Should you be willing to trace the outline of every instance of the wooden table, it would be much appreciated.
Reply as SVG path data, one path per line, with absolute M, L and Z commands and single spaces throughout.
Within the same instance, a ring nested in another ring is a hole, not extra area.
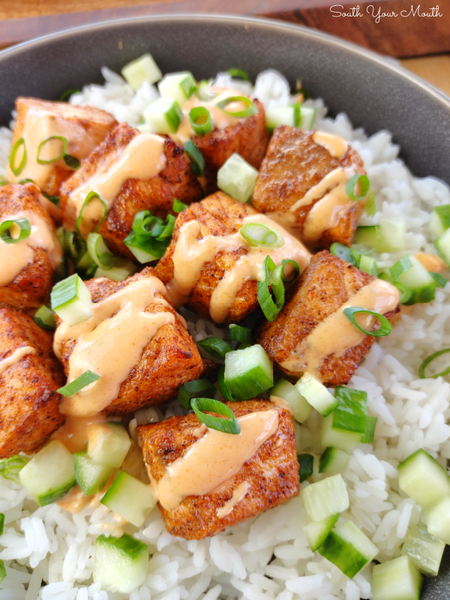
M 420 76 L 450 96 L 450 0 L 438 0 L 439 6 L 431 1 L 425 4 L 415 0 L 362 0 L 351 3 L 347 0 L 70 0 L 0 0 L 0 49 L 40 35 L 83 24 L 139 15 L 189 13 L 217 13 L 259 15 L 305 25 L 325 31 L 400 60 L 403 66 Z

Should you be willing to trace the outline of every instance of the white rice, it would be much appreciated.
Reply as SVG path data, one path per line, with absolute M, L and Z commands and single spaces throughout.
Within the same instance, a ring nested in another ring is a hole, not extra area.
M 36 505 L 19 485 L 0 477 L 0 511 L 5 513 L 5 528 L 0 540 L 0 559 L 5 561 L 7 576 L 0 588 L 0 600 L 118 600 L 127 596 L 103 591 L 92 582 L 94 543 L 99 534 L 129 532 L 150 545 L 150 558 L 146 583 L 130 595 L 130 600 L 208 600 L 244 598 L 251 600 L 325 600 L 370 598 L 371 566 L 367 567 L 351 581 L 329 562 L 310 550 L 303 532 L 307 517 L 299 497 L 210 539 L 190 542 L 173 537 L 166 531 L 159 511 L 154 509 L 140 532 L 130 525 L 121 526 L 118 518 L 102 505 L 89 506 L 74 516 L 55 504 L 36 509 Z M 418 380 L 417 369 L 424 358 L 442 347 L 450 347 L 450 284 L 444 290 L 437 290 L 434 303 L 415 306 L 410 314 L 402 316 L 389 337 L 374 345 L 349 385 L 367 391 L 369 414 L 379 417 L 374 445 L 360 445 L 353 453 L 343 474 L 350 498 L 350 508 L 341 518 L 353 520 L 373 541 L 380 550 L 378 558 L 384 560 L 397 556 L 408 527 L 421 521 L 421 512 L 418 506 L 399 492 L 396 468 L 399 462 L 421 446 L 445 465 L 450 455 L 450 427 L 446 424 L 450 416 L 450 384 L 442 379 Z M 450 203 L 450 190 L 445 184 L 433 178 L 415 179 L 398 156 L 398 148 L 387 131 L 382 131 L 368 138 L 362 129 L 353 130 L 347 115 L 339 114 L 335 119 L 327 118 L 323 100 L 308 100 L 307 104 L 317 106 L 316 127 L 342 136 L 361 154 L 380 210 L 374 218 L 363 217 L 363 223 L 375 223 L 386 217 L 401 217 L 406 221 L 406 252 L 435 252 L 426 232 L 430 212 L 434 206 Z M 136 126 L 146 105 L 159 96 L 156 88 L 146 84 L 135 94 L 119 75 L 104 68 L 105 86 L 91 85 L 71 98 L 72 104 L 87 104 L 110 111 L 119 120 Z M 254 89 L 249 83 L 231 82 L 228 74 L 218 74 L 217 83 L 239 87 L 245 93 L 254 93 L 266 106 L 287 105 L 291 100 L 288 82 L 276 72 L 269 71 L 258 76 Z M 317 457 L 323 452 L 319 440 L 319 416 L 315 413 L 302 425 L 296 425 L 299 452 L 311 452 Z M 185 310 L 189 329 L 196 340 L 212 335 L 224 335 L 223 331 Z M 0 173 L 5 170 L 12 133 L 3 127 L 0 131 Z M 160 408 L 138 412 L 131 428 L 132 434 L 137 423 L 162 419 Z M 405 253 L 381 255 L 378 261 L 391 264 Z M 181 413 L 173 404 L 166 411 L 166 416 Z

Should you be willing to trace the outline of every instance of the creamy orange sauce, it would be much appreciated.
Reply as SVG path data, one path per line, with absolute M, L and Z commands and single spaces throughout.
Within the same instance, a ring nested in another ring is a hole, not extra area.
M 20 274 L 23 269 L 33 262 L 36 248 L 42 248 L 47 251 L 52 267 L 55 268 L 60 264 L 62 257 L 62 249 L 53 232 L 45 220 L 32 211 L 25 210 L 14 214 L 2 216 L 1 222 L 23 218 L 29 219 L 31 226 L 31 232 L 29 237 L 13 244 L 8 244 L 0 238 L 0 286 L 8 285 L 11 282 Z M 11 237 L 18 237 L 20 233 L 20 229 L 17 225 L 17 232 L 11 231 Z
M 145 181 L 155 177 L 166 167 L 166 157 L 164 151 L 165 139 L 159 135 L 144 133 L 139 133 L 126 147 L 119 159 L 103 166 L 85 183 L 72 192 L 69 197 L 65 218 L 69 226 L 74 229 L 77 220 L 86 198 L 91 191 L 96 192 L 106 204 L 108 209 L 112 206 L 124 183 L 129 179 L 136 179 Z M 84 209 L 82 222 L 80 228 L 83 237 L 94 230 L 104 213 L 104 205 L 99 201 L 92 200 Z
M 106 416 L 98 414 L 90 417 L 83 417 L 67 415 L 65 422 L 51 437 L 51 439 L 60 441 L 71 453 L 85 451 L 91 428 L 95 428 L 105 422 Z
M 218 509 L 216 512 L 218 518 L 222 519 L 229 515 L 237 504 L 244 498 L 247 493 L 250 486 L 249 486 L 248 482 L 244 481 L 236 487 L 231 498 L 225 504 L 225 505 Z
M 346 185 L 347 181 L 341 183 L 334 188 L 313 205 L 307 216 L 303 226 L 303 239 L 309 243 L 316 242 L 324 232 L 338 225 L 339 221 L 346 215 L 355 203 L 346 195 Z
M 219 252 L 233 251 L 243 247 L 247 249 L 247 253 L 239 258 L 235 265 L 225 275 L 213 292 L 210 305 L 210 314 L 212 319 L 219 323 L 224 321 L 238 293 L 242 288 L 246 281 L 251 280 L 256 281 L 264 278 L 263 265 L 266 256 L 270 256 L 277 266 L 285 259 L 291 259 L 297 261 L 301 272 L 305 269 L 309 262 L 311 255 L 301 243 L 279 225 L 264 215 L 258 214 L 246 216 L 241 225 L 249 223 L 261 223 L 278 231 L 284 239 L 284 245 L 278 248 L 251 247 L 239 232 L 225 236 L 206 236 L 199 240 L 201 225 L 196 221 L 189 221 L 182 226 L 173 256 L 174 270 L 174 277 L 167 287 L 171 301 L 176 306 L 180 306 L 186 302 L 199 279 L 202 271 L 207 263 L 212 262 Z
M 325 148 L 333 158 L 341 159 L 346 153 L 348 149 L 348 144 L 344 139 L 340 137 L 326 132 L 316 131 L 313 135 L 313 141 L 317 144 Z
M 210 101 L 203 101 L 198 99 L 195 94 L 182 106 L 183 115 L 183 119 L 176 133 L 169 135 L 177 144 L 184 146 L 184 143 L 192 137 L 193 133 L 189 118 L 189 113 L 192 108 L 197 107 L 204 107 L 209 111 L 213 124 L 213 129 L 223 130 L 227 127 L 237 125 L 243 118 L 237 118 L 227 114 L 217 106 L 218 103 L 228 98 L 235 96 L 242 96 L 241 92 L 229 89 L 219 89 L 211 88 L 211 92 L 219 94 Z M 225 110 L 231 112 L 236 112 L 247 108 L 243 103 L 237 102 L 233 102 L 226 106 Z
M 60 507 L 69 512 L 75 514 L 79 512 L 89 504 L 90 504 L 92 497 L 85 496 L 82 490 L 78 484 L 69 491 L 67 495 L 57 502 Z
M 439 257 L 435 255 L 426 253 L 416 253 L 415 256 L 420 263 L 428 270 L 426 271 L 432 272 L 441 273 L 447 268 L 443 260 Z
M 166 294 L 166 290 L 161 281 L 153 276 L 133 283 L 105 299 L 92 305 L 93 316 L 79 325 L 71 327 L 63 323 L 58 328 L 55 334 L 54 347 L 56 355 L 61 357 L 61 345 L 64 340 L 75 339 L 76 343 L 69 360 L 69 382 L 73 381 L 88 370 L 100 375 L 99 379 L 71 397 L 64 399 L 60 408 L 63 413 L 80 416 L 92 416 L 102 411 L 118 396 L 120 387 L 140 358 L 145 347 L 162 326 L 176 321 L 174 315 L 170 312 L 149 313 L 144 310 L 151 305 L 158 304 L 168 307 L 167 302 L 155 294 Z
M 80 160 L 88 156 L 97 144 L 80 122 L 66 119 L 61 116 L 53 114 L 44 109 L 30 108 L 27 113 L 22 136 L 26 144 L 27 159 L 24 169 L 16 177 L 8 165 L 7 178 L 12 184 L 26 178 L 32 179 L 39 188 L 44 189 L 51 175 L 56 167 L 68 168 L 62 158 L 56 162 L 48 164 L 38 164 L 37 159 L 39 145 L 46 139 L 52 136 L 61 136 L 66 138 L 68 142 L 67 153 Z M 58 140 L 51 140 L 41 148 L 40 158 L 44 160 L 50 160 L 60 155 L 62 151 L 62 143 Z M 22 150 L 18 150 L 15 161 L 16 165 L 20 164 L 22 156 Z
M 11 355 L 4 359 L 0 361 L 0 377 L 12 366 L 16 364 L 25 356 L 29 354 L 35 354 L 35 349 L 30 346 L 24 346 L 13 351 Z
M 361 289 L 336 311 L 321 322 L 300 344 L 292 353 L 290 358 L 280 364 L 283 368 L 293 373 L 307 372 L 321 381 L 320 368 L 324 359 L 329 356 L 339 357 L 347 350 L 360 344 L 366 335 L 354 326 L 344 313 L 344 309 L 348 307 L 358 307 L 372 310 L 382 315 L 394 309 L 399 304 L 399 292 L 394 286 L 382 280 L 376 279 Z M 356 317 L 359 326 L 369 331 L 374 326 L 375 318 L 369 315 L 360 315 Z
M 278 413 L 276 409 L 247 414 L 237 419 L 241 429 L 240 435 L 233 435 L 210 429 L 196 442 L 190 446 L 185 455 L 166 467 L 165 475 L 157 483 L 151 478 L 152 487 L 159 502 L 167 510 L 173 510 L 180 504 L 185 497 L 195 495 L 205 495 L 210 493 L 221 484 L 235 475 L 256 453 L 262 445 L 276 432 L 278 425 Z

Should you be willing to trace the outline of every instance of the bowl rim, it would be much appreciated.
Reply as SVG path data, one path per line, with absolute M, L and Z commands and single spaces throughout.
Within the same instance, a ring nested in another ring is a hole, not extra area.
M 39 36 L 4 49 L 0 51 L 0 68 L 3 59 L 46 44 L 51 41 L 61 39 L 88 31 L 95 31 L 123 26 L 125 24 L 149 22 L 203 21 L 205 23 L 215 23 L 227 22 L 233 24 L 253 25 L 262 28 L 288 31 L 301 37 L 321 41 L 330 47 L 335 47 L 357 55 L 369 62 L 374 63 L 379 67 L 392 73 L 398 77 L 415 85 L 425 93 L 431 96 L 450 112 L 450 97 L 428 82 L 398 64 L 396 59 L 382 55 L 352 42 L 347 41 L 330 34 L 304 26 L 265 17 L 256 17 L 243 15 L 221 14 L 183 13 L 172 14 L 162 13 L 160 14 L 113 19 L 78 26 Z

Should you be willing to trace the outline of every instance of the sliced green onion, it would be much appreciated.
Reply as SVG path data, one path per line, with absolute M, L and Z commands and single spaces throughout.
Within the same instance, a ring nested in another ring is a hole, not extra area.
M 80 93 L 81 90 L 73 88 L 71 88 L 62 93 L 59 99 L 60 102 L 67 101 L 70 97 L 70 96 L 76 93 Z
M 28 183 L 32 183 L 33 184 L 35 183 L 34 180 L 33 180 L 29 178 L 25 178 L 17 182 L 21 185 L 24 185 Z M 2 182 L 2 185 L 6 185 L 8 183 L 5 178 L 5 183 L 3 184 Z
M 372 257 L 365 255 L 361 255 L 358 267 L 360 271 L 376 277 L 378 272 L 376 261 Z
M 183 203 L 179 200 L 178 199 L 174 199 L 172 210 L 176 213 L 179 213 L 183 211 L 187 208 L 187 205 Z
M 10 458 L 0 460 L 0 474 L 3 478 L 14 481 L 17 485 L 20 481 L 19 478 L 19 474 L 23 467 L 28 463 L 30 459 L 19 455 L 16 455 Z
M 6 177 L 0 176 L 0 187 L 2 187 L 8 185 L 9 185 L 9 181 L 5 178 Z M 32 182 L 32 180 L 21 180 L 23 181 L 18 183 L 28 182 L 26 181 Z
M 0 513 L 0 537 L 3 534 L 4 528 L 5 515 L 2 513 Z
M 37 155 L 37 160 L 38 164 L 45 165 L 54 163 L 64 158 L 67 152 L 67 148 L 68 144 L 67 138 L 60 136 L 50 136 L 42 141 L 38 146 Z M 57 156 L 49 160 L 45 160 L 40 158 L 40 154 L 43 147 L 49 142 L 54 140 L 58 140 L 61 141 L 62 145 L 61 153 Z
M 226 114 L 233 117 L 238 118 L 247 118 L 252 116 L 256 114 L 258 110 L 255 104 L 248 98 L 244 96 L 233 96 L 225 99 L 217 103 L 217 107 L 221 110 Z M 240 102 L 246 105 L 247 109 L 234 111 L 235 112 L 224 110 L 228 105 L 234 102 Z
M 194 398 L 191 402 L 191 406 L 200 422 L 205 424 L 208 428 L 235 435 L 240 434 L 240 426 L 231 409 L 221 402 L 207 398 Z M 227 417 L 227 419 L 222 419 L 207 414 L 203 411 L 214 412 Z
M 285 291 L 283 282 L 292 283 L 297 277 L 300 271 L 298 264 L 294 260 L 284 259 L 278 268 L 268 255 L 263 263 L 264 275 L 264 279 L 258 282 L 258 302 L 265 316 L 269 321 L 273 322 L 283 307 L 285 302 Z M 285 269 L 288 264 L 294 268 L 294 276 L 288 279 L 285 273 Z M 275 303 L 270 292 L 269 289 L 270 286 L 275 297 Z
M 96 200 L 101 202 L 104 209 L 104 213 L 99 223 L 93 232 L 97 232 L 106 218 L 108 210 L 108 206 L 106 202 L 102 199 L 98 193 L 94 191 L 90 191 L 87 195 L 83 204 L 76 222 L 76 227 L 81 239 L 82 237 L 80 228 L 82 221 L 84 211 L 86 207 L 92 200 Z
M 204 170 L 205 166 L 205 162 L 203 156 L 201 152 L 198 148 L 191 140 L 186 141 L 184 148 L 187 155 L 190 161 L 190 165 L 193 172 L 197 177 L 202 177 Z
M 249 328 L 240 326 L 232 323 L 229 327 L 230 335 L 230 340 L 236 340 L 242 343 L 251 344 L 251 340 L 252 330 Z
M 394 282 L 393 284 L 398 290 L 400 294 L 400 302 L 401 304 L 405 304 L 411 299 L 412 295 L 412 290 L 411 290 L 405 286 L 398 282 Z M 383 279 L 385 278 L 380 276 L 382 275 L 377 276 L 382 279 Z M 389 281 L 390 280 L 386 279 L 385 280 Z
M 277 248 L 282 247 L 285 243 L 284 239 L 280 233 L 277 230 L 260 223 L 254 222 L 256 223 L 248 223 L 241 227 L 239 231 L 240 235 L 253 247 L 266 247 Z
M 56 323 L 55 316 L 52 310 L 43 304 L 34 315 L 33 319 L 36 324 L 43 329 L 48 330 L 54 331 L 56 327 Z
M 70 397 L 74 395 L 83 389 L 90 384 L 100 379 L 100 375 L 98 375 L 89 370 L 70 383 L 65 386 L 58 389 L 58 392 L 66 397 Z
M 198 84 L 195 93 L 197 98 L 202 101 L 207 102 L 212 100 L 219 94 L 215 93 L 212 93 L 210 89 L 213 80 L 201 80 Z
M 170 239 L 173 233 L 176 219 L 172 214 L 168 214 L 165 221 L 160 224 L 156 224 L 153 228 L 151 234 L 157 241 L 162 242 Z
M 219 369 L 217 382 L 220 393 L 224 399 L 224 400 L 236 402 L 237 400 L 231 393 L 225 383 L 225 367 L 223 366 Z
M 296 455 L 300 466 L 299 471 L 300 479 L 300 483 L 302 483 L 310 477 L 312 476 L 313 472 L 313 464 L 314 458 L 311 454 L 306 453 L 298 455 Z
M 342 260 L 354 266 L 358 265 L 360 258 L 360 253 L 351 248 L 336 242 L 331 245 L 330 249 L 330 253 L 336 256 Z
M 419 378 L 436 378 L 442 376 L 442 377 L 450 373 L 450 367 L 448 367 L 442 371 L 435 375 L 431 376 L 426 376 L 425 371 L 426 367 L 433 361 L 441 355 L 446 354 L 450 352 L 450 348 L 446 348 L 448 349 L 443 349 L 434 353 L 428 357 L 423 361 L 419 367 L 418 374 L 419 372 Z
M 71 231 L 64 231 L 63 246 L 64 252 L 69 255 L 74 259 L 78 259 L 79 256 L 83 249 L 78 237 L 75 232 Z
M 53 204 L 58 207 L 60 206 L 60 198 L 57 196 L 52 196 L 46 193 L 41 191 L 42 195 L 49 200 Z
M 204 136 L 211 132 L 214 126 L 210 113 L 205 107 L 199 106 L 191 109 L 189 113 L 189 121 L 193 131 L 197 135 Z
M 369 178 L 365 175 L 361 175 L 357 174 L 350 178 L 346 186 L 346 194 L 351 200 L 356 201 L 360 201 L 365 199 L 369 191 L 370 187 Z M 360 190 L 360 194 L 355 194 L 355 187 L 359 184 Z
M 0 237 L 5 243 L 10 244 L 14 244 L 19 242 L 29 237 L 31 233 L 31 224 L 28 218 L 20 218 L 15 220 L 9 220 L 3 221 L 0 225 Z M 17 230 L 18 227 L 20 231 L 19 235 L 12 237 L 11 232 L 12 230 L 14 234 L 18 233 Z
M 100 267 L 96 268 L 94 275 L 95 278 L 106 277 L 112 280 L 117 282 L 122 281 L 128 277 L 134 274 L 136 270 L 136 265 L 131 261 L 121 257 L 115 257 L 114 264 L 112 268 L 106 270 Z M 93 268 L 97 267 L 94 263 Z M 90 268 L 87 269 L 90 271 Z
M 219 338 L 213 337 L 209 337 L 196 343 L 206 351 L 215 358 L 220 359 L 224 359 L 227 353 L 233 350 L 229 344 L 223 340 Z
M 191 381 L 184 384 L 180 387 L 177 396 L 179 401 L 185 408 L 190 409 L 190 401 L 194 398 L 199 397 L 214 398 L 216 391 L 215 386 L 207 379 L 198 379 L 200 380 Z
M 407 255 L 390 267 L 390 271 L 392 279 L 395 282 L 401 275 L 413 267 L 412 262 L 409 256 Z
M 391 331 L 391 325 L 386 317 L 374 311 L 362 308 L 354 307 L 348 307 L 344 309 L 344 313 L 351 322 L 362 332 L 367 335 L 374 337 L 381 337 L 389 335 Z M 380 323 L 380 328 L 377 330 L 373 330 L 369 331 L 365 330 L 359 326 L 355 318 L 355 314 L 368 314 L 372 315 L 378 319 Z
M 97 233 L 89 233 L 87 239 L 87 248 L 92 261 L 99 267 L 106 269 L 112 268 L 114 261 L 114 256 L 107 247 L 102 236 Z
M 86 320 L 92 316 L 92 300 L 90 292 L 86 285 L 76 273 L 71 276 L 57 283 L 53 288 L 51 292 L 51 308 L 62 320 L 70 326 L 76 325 Z
M 6 568 L 4 564 L 3 560 L 0 560 L 0 584 L 3 582 L 7 575 Z
M 138 212 L 134 219 L 131 233 L 125 238 L 124 243 L 137 259 L 141 263 L 150 262 L 162 257 L 169 244 L 174 228 L 176 218 L 172 215 L 168 215 L 164 221 L 161 218 L 154 216 L 150 211 L 147 210 Z
M 80 162 L 77 158 L 73 156 L 68 154 L 64 154 L 63 159 L 66 165 L 73 169 L 73 170 L 77 170 L 80 166 Z
M 445 287 L 447 283 L 447 279 L 440 274 L 438 273 L 433 272 L 429 272 L 430 275 L 433 279 L 438 287 L 442 289 L 445 288 Z
M 229 74 L 232 78 L 239 78 L 243 80 L 244 81 L 249 81 L 249 76 L 248 72 L 242 69 L 236 68 L 231 68 L 227 70 Z
M 13 147 L 10 155 L 9 164 L 12 172 L 17 176 L 20 174 L 25 166 L 27 159 L 27 153 L 25 141 L 23 137 L 16 141 Z M 15 161 L 16 155 L 18 151 L 21 146 L 23 146 L 23 153 L 21 161 L 17 167 L 15 165 Z
M 377 212 L 377 208 L 374 191 L 370 191 L 368 195 L 368 198 L 365 205 L 365 210 L 367 215 L 371 217 L 373 217 Z

